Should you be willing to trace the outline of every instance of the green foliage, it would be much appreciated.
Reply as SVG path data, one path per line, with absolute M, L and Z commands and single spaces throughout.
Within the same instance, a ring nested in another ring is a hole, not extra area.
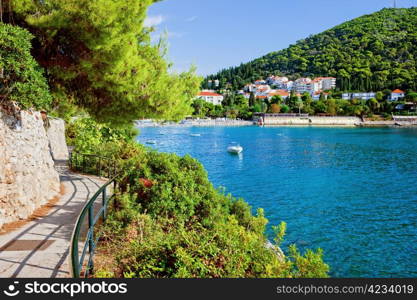
M 223 117 L 225 113 L 224 109 L 222 105 L 215 105 L 213 104 L 200 99 L 196 99 L 198 100 L 194 100 L 192 104 L 192 108 L 194 109 L 193 116 L 200 117 L 200 118 L 209 117 L 214 118 Z
M 154 46 L 150 40 L 151 29 L 143 26 L 148 7 L 155 1 L 151 0 L 122 0 L 118 1 L 104 0 L 70 0 L 20 1 L 15 0 L 12 5 L 17 23 L 35 33 L 37 46 L 34 50 L 35 57 L 40 64 L 47 69 L 53 95 L 65 95 L 62 100 L 73 99 L 75 105 L 84 109 L 98 120 L 115 123 L 129 123 L 140 118 L 148 118 L 178 120 L 191 112 L 190 103 L 197 93 L 200 85 L 200 78 L 196 77 L 193 68 L 188 72 L 177 74 L 169 72 L 170 66 L 164 59 L 166 49 L 163 41 Z
M 275 239 L 274 240 L 276 244 L 277 245 L 279 246 L 282 242 L 286 233 L 287 228 L 287 224 L 284 222 L 282 222 L 279 226 L 273 227 L 274 231 L 276 235 Z
M 12 101 L 17 102 L 22 109 L 26 109 L 33 108 L 39 110 L 48 110 L 50 106 L 52 98 L 51 98 L 46 80 L 43 75 L 43 72 L 31 55 L 31 42 L 32 36 L 28 31 L 18 27 L 0 23 L 0 104 Z
M 308 278 L 326 278 L 329 270 L 328 266 L 325 264 L 323 264 L 323 253 L 320 248 L 316 253 L 308 249 L 304 256 L 300 255 L 299 251 L 295 245 L 291 245 L 290 248 L 290 256 L 293 270 L 292 271 L 295 277 Z
M 406 95 L 406 100 L 409 101 L 413 102 L 417 102 L 417 93 L 415 92 L 411 92 Z
M 200 118 L 209 117 L 213 118 L 226 117 L 232 119 L 240 118 L 241 119 L 252 119 L 252 112 L 249 106 L 249 101 L 243 95 L 239 95 L 234 93 L 227 93 L 222 104 L 223 105 L 214 105 L 205 101 L 200 99 L 194 100 L 192 106 L 194 110 L 193 116 L 200 117 Z
M 264 234 L 267 221 L 261 208 L 254 217 L 251 207 L 242 200 L 234 198 L 215 189 L 208 179 L 206 172 L 200 163 L 188 156 L 180 157 L 173 154 L 164 154 L 149 150 L 138 144 L 128 142 L 114 149 L 114 157 L 120 158 L 118 164 L 123 173 L 117 198 L 111 204 L 108 221 L 102 230 L 104 243 L 100 244 L 96 261 L 97 277 L 156 278 L 225 278 L 302 277 L 306 276 L 319 277 L 327 277 L 328 267 L 321 258 L 321 252 L 307 252 L 305 256 L 293 250 L 290 256 L 285 257 L 278 247 L 285 233 L 285 228 L 281 229 L 278 244 L 267 247 L 267 240 Z M 100 261 L 113 262 L 104 264 Z
M 221 88 L 228 84 L 235 90 L 240 89 L 246 84 L 273 74 L 293 77 L 300 76 L 333 76 L 338 78 L 338 87 L 342 90 L 358 90 L 365 91 L 400 88 L 417 90 L 417 68 L 416 64 L 417 50 L 416 30 L 417 26 L 417 7 L 406 9 L 384 9 L 376 13 L 364 16 L 342 24 L 324 32 L 299 41 L 283 50 L 271 53 L 263 57 L 237 67 L 223 70 L 217 74 L 209 76 L 205 79 L 203 86 L 210 80 L 219 79 Z
M 281 112 L 285 114 L 286 113 L 290 112 L 290 107 L 287 105 L 282 105 L 281 108 Z
M 376 113 L 380 111 L 381 106 L 377 99 L 373 98 L 371 99 L 369 99 L 366 104 L 367 104 L 367 105 L 372 113 Z
M 109 156 L 123 145 L 130 142 L 133 142 L 138 133 L 136 129 L 131 126 L 116 127 L 116 128 L 101 123 L 97 123 L 94 119 L 87 117 L 81 117 L 71 122 L 67 125 L 66 132 L 68 145 L 75 147 L 74 151 L 84 154 L 96 154 L 97 149 L 101 150 L 100 156 Z
M 270 101 L 272 105 L 273 104 L 282 104 L 283 102 L 283 100 L 281 96 L 273 96 Z

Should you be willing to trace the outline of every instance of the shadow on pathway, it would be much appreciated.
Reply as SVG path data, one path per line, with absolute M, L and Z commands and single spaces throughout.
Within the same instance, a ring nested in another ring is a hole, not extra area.
M 78 215 L 85 204 L 107 180 L 98 177 L 81 175 L 69 172 L 62 161 L 56 164 L 60 176 L 61 182 L 65 187 L 65 193 L 53 209 L 51 209 L 47 216 L 30 222 L 21 228 L 7 234 L 0 236 L 0 277 L 7 278 L 55 278 L 70 277 L 68 258 L 71 237 Z

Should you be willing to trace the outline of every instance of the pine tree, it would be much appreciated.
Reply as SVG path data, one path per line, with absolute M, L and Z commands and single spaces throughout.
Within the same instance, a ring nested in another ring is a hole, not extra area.
M 47 69 L 50 86 L 54 95 L 66 95 L 66 99 L 73 98 L 78 106 L 85 109 L 98 120 L 116 123 L 128 123 L 140 118 L 179 119 L 191 112 L 190 103 L 197 93 L 200 85 L 200 79 L 194 75 L 194 70 L 180 74 L 170 74 L 169 65 L 164 59 L 165 49 L 164 42 L 153 46 L 150 41 L 150 28 L 143 27 L 148 7 L 155 1 L 151 0 L 94 0 L 72 0 L 18 1 L 14 0 L 13 5 L 15 18 L 17 23 L 35 33 L 37 46 L 32 53 L 40 64 Z

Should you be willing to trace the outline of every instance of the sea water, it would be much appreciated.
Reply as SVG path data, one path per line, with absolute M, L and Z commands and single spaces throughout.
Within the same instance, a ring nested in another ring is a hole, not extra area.
M 156 141 L 152 147 L 164 152 L 172 152 L 181 155 L 189 154 L 199 160 L 205 167 L 215 187 L 223 187 L 236 197 L 244 198 L 254 209 L 263 208 L 269 221 L 267 235 L 273 239 L 272 225 L 278 225 L 282 220 L 288 224 L 287 233 L 283 247 L 284 251 L 291 244 L 296 244 L 301 250 L 323 248 L 325 261 L 331 266 L 331 277 L 417 277 L 417 129 L 389 128 L 340 128 L 294 127 L 263 128 L 252 126 L 248 127 L 216 127 L 208 128 L 186 127 L 166 127 L 142 128 L 139 142 Z M 233 142 L 239 143 L 245 150 L 241 155 L 231 155 L 226 148 Z

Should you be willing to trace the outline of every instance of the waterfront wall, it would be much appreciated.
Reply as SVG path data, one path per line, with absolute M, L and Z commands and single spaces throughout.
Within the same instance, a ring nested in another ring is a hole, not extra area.
M 179 123 L 170 122 L 160 123 L 155 121 L 149 120 L 137 121 L 136 124 L 137 127 L 178 127 L 229 127 L 246 126 L 250 126 L 255 125 L 253 121 L 238 120 L 226 119 L 198 119 L 194 120 L 185 120 Z
M 45 204 L 59 194 L 60 188 L 60 183 L 59 176 L 54 167 L 54 163 L 51 154 L 49 144 L 55 144 L 50 142 L 47 135 L 41 113 L 37 112 L 22 112 L 18 113 L 17 117 L 8 115 L 0 112 L 0 228 L 6 223 L 29 217 L 36 209 Z
M 361 124 L 362 120 L 357 117 L 336 117 L 308 116 L 304 117 L 288 116 L 264 116 L 263 119 L 263 124 L 266 126 L 275 126 L 294 125 L 307 126 L 311 125 L 322 126 L 357 126 Z

